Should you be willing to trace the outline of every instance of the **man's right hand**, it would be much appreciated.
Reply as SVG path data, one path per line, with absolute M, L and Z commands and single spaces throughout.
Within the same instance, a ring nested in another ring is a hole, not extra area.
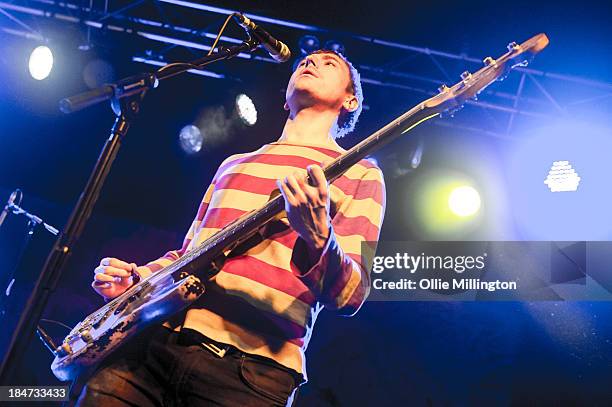
M 95 291 L 106 299 L 112 299 L 122 294 L 130 287 L 134 284 L 134 274 L 137 273 L 137 265 L 134 263 L 128 263 L 115 258 L 103 258 L 98 266 L 94 271 L 94 280 L 91 285 Z

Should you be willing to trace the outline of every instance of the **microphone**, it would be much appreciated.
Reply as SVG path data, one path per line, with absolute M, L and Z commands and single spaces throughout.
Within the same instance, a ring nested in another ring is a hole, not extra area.
M 291 52 L 287 45 L 271 36 L 270 34 L 241 13 L 234 13 L 234 17 L 241 26 L 251 35 L 257 39 L 270 55 L 274 59 L 278 62 L 287 62 L 291 57 Z
M 21 190 L 20 189 L 16 189 L 16 190 L 12 192 L 8 200 L 6 205 L 0 214 L 0 226 L 2 225 L 8 213 L 11 209 L 14 204 L 17 197 L 17 196 L 21 194 Z

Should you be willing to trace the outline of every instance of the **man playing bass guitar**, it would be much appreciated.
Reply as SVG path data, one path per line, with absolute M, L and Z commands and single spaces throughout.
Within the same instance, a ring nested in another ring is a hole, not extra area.
M 231 254 L 208 283 L 206 293 L 184 312 L 139 336 L 102 363 L 88 380 L 77 402 L 79 406 L 150 406 L 173 405 L 198 406 L 256 406 L 285 405 L 291 394 L 306 378 L 304 353 L 318 313 L 324 307 L 346 316 L 355 314 L 366 298 L 370 287 L 369 269 L 362 253 L 362 243 L 367 242 L 373 250 L 378 238 L 384 214 L 385 190 L 381 171 L 368 160 L 362 160 L 329 186 L 320 164 L 336 157 L 344 151 L 334 140 L 353 130 L 361 110 L 363 97 L 358 73 L 345 57 L 331 51 L 317 51 L 304 58 L 292 75 L 287 86 L 285 108 L 289 113 L 281 138 L 253 152 L 231 156 L 222 163 L 207 190 L 181 248 L 143 266 L 112 258 L 105 258 L 95 270 L 93 288 L 106 299 L 115 298 L 140 279 L 165 267 L 242 215 L 264 205 L 276 189 L 284 196 L 286 217 L 268 223 L 258 234 L 256 241 L 242 245 Z

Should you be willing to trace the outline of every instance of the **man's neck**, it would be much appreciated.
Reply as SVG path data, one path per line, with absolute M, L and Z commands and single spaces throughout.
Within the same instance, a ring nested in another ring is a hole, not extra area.
M 299 111 L 295 114 L 290 114 L 286 122 L 281 136 L 278 141 L 283 142 L 308 145 L 321 145 L 336 149 L 340 148 L 332 136 L 330 131 L 336 120 L 336 113 L 331 111 L 319 110 L 312 108 L 306 108 Z

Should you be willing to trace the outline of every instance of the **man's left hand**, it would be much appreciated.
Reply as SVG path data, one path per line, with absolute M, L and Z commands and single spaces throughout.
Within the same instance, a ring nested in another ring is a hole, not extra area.
M 306 243 L 311 250 L 320 251 L 324 248 L 330 234 L 330 222 L 329 209 L 330 205 L 329 192 L 329 187 L 322 168 L 317 165 L 312 165 L 307 168 L 309 183 L 305 174 L 297 172 L 276 182 L 285 200 L 285 208 L 289 222 L 292 227 Z

